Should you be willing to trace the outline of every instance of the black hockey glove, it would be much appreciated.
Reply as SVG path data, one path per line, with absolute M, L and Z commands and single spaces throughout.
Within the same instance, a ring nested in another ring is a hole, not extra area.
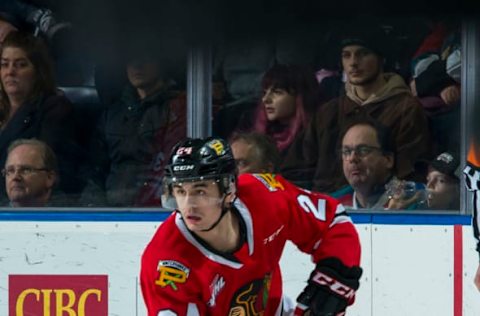
M 309 277 L 308 284 L 303 291 L 297 298 L 297 308 L 294 315 L 303 315 L 304 312 L 309 311 L 310 315 L 319 316 L 338 316 L 345 315 L 345 308 L 353 301 L 355 293 L 359 286 L 359 280 L 362 273 L 362 269 L 356 266 L 351 268 L 347 267 L 338 258 L 327 258 L 318 262 L 315 269 Z

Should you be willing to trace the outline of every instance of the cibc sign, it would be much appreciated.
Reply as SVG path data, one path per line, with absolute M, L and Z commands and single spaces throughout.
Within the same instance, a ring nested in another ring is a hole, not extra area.
M 9 275 L 9 316 L 26 316 L 30 315 L 47 316 L 104 316 L 108 315 L 108 275 Z

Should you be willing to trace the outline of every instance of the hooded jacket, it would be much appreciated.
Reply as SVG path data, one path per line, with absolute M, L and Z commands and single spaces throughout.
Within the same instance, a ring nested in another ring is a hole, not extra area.
M 293 182 L 300 186 L 322 192 L 332 192 L 347 184 L 343 174 L 341 159 L 337 153 L 341 145 L 340 133 L 353 121 L 363 117 L 369 117 L 378 121 L 391 129 L 396 157 L 395 175 L 401 179 L 408 178 L 414 173 L 414 165 L 417 160 L 430 159 L 430 135 L 427 118 L 420 104 L 410 91 L 400 76 L 392 73 L 385 73 L 386 84 L 366 100 L 361 100 L 356 93 L 355 86 L 346 84 L 346 95 L 332 100 L 320 107 L 315 116 L 304 131 L 300 133 L 289 149 L 282 166 L 282 174 Z
M 134 87 L 128 85 L 125 89 L 119 102 L 114 104 L 105 111 L 101 120 L 97 142 L 94 146 L 96 165 L 100 165 L 94 177 L 95 184 L 105 191 L 106 204 L 114 206 L 133 206 L 139 204 L 137 200 L 141 190 L 149 188 L 153 181 L 162 175 L 156 171 L 163 171 L 162 166 L 171 149 L 176 142 L 186 137 L 186 101 L 185 94 L 175 90 L 171 86 L 166 86 L 159 91 L 152 95 L 140 100 Z M 145 201 L 141 201 L 142 206 L 149 203 Z M 89 200 L 89 191 L 84 195 Z M 102 203 L 95 200 L 93 203 Z M 147 200 L 146 196 L 141 200 Z

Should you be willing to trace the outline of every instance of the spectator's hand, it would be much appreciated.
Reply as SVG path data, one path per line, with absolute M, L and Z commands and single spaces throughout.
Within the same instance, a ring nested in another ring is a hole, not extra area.
M 218 81 L 216 81 L 212 83 L 212 99 L 215 100 L 224 100 L 226 96 L 226 87 L 224 82 Z
M 458 103 L 460 99 L 460 91 L 459 87 L 455 85 L 452 85 L 445 88 L 440 92 L 440 96 L 443 101 L 448 105 L 454 105 Z
M 227 93 L 226 92 L 226 87 L 224 82 L 218 82 L 218 81 L 212 83 L 212 98 L 213 106 L 212 113 L 214 114 L 218 112 L 223 106 L 224 105 Z
M 410 89 L 413 95 L 413 96 L 417 96 L 416 84 L 414 79 L 413 78 L 410 82 Z
M 394 195 L 390 197 L 388 204 L 386 208 L 389 209 L 405 209 L 409 207 L 411 205 L 415 203 L 420 201 L 422 198 L 423 193 L 421 191 L 417 191 L 414 195 L 409 198 L 406 198 L 403 193 L 399 195 Z
M 474 283 L 479 291 L 480 291 L 480 263 L 479 265 L 476 272 L 474 279 Z
M 17 31 L 17 28 L 10 23 L 6 21 L 0 19 L 0 45 L 2 44 L 5 38 L 9 33 L 13 31 Z

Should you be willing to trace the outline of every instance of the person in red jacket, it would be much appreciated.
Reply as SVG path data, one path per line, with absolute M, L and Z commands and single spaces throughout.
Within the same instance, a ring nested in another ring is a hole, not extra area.
M 315 315 L 343 315 L 347 306 L 353 303 L 362 270 L 359 266 L 361 249 L 358 234 L 344 208 L 333 198 L 296 187 L 277 174 L 244 174 L 237 177 L 237 170 L 231 149 L 226 141 L 216 138 L 201 139 L 187 139 L 175 145 L 166 167 L 163 185 L 162 205 L 176 209 L 159 228 L 144 251 L 141 262 L 141 287 L 149 316 L 180 315 L 280 315 L 288 311 L 284 300 L 279 262 L 286 241 L 290 240 L 305 252 L 311 254 L 316 266 L 311 274 L 306 287 L 297 300 L 296 316 L 308 311 Z

